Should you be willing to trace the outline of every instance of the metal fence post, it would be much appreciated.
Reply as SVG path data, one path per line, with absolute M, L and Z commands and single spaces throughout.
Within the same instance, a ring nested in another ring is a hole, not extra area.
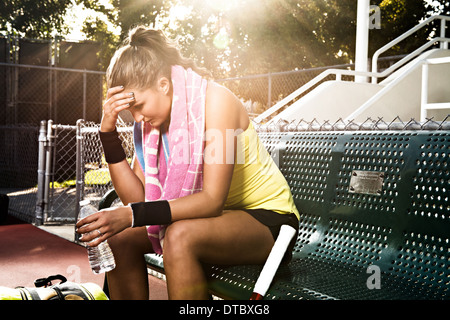
M 44 120 L 40 122 L 40 127 L 38 141 L 39 145 L 38 166 L 38 183 L 37 200 L 36 204 L 34 224 L 39 225 L 43 224 L 43 214 L 45 202 L 44 196 L 45 180 L 45 174 L 46 152 L 46 140 L 47 142 L 46 128 L 47 122 Z
M 79 204 L 83 197 L 84 189 L 83 163 L 83 137 L 82 133 L 81 128 L 84 123 L 84 119 L 79 119 L 76 123 L 76 189 L 75 212 L 75 224 L 77 221 L 80 208 L 80 204 Z M 80 235 L 74 231 L 74 238 L 76 242 L 79 242 Z
M 428 90 L 429 70 L 429 66 L 427 61 L 425 61 L 422 65 L 422 73 L 421 98 L 420 119 L 422 122 L 426 120 L 427 113 L 428 95 Z
M 79 203 L 83 197 L 84 184 L 83 165 L 83 137 L 81 128 L 84 123 L 84 119 L 79 119 L 76 124 L 76 194 L 75 213 L 75 217 L 78 218 L 79 207 Z
M 45 169 L 44 190 L 43 223 L 49 220 L 49 214 L 50 200 L 49 191 L 52 173 L 52 155 L 54 143 L 53 128 L 52 129 L 53 124 L 53 120 L 49 120 L 47 124 L 47 139 L 45 163 Z
M 445 19 L 441 19 L 440 32 L 440 36 L 441 38 L 445 38 L 446 30 L 446 21 Z M 448 42 L 446 41 L 440 41 L 440 48 L 443 49 L 448 49 Z
M 48 71 L 49 75 L 48 88 L 48 118 L 50 119 L 54 116 L 53 105 L 53 100 L 54 102 L 53 95 L 53 90 L 52 86 L 53 80 L 53 70 L 49 69 Z
M 83 73 L 83 106 L 82 115 L 82 119 L 87 119 L 87 82 L 87 78 L 86 69 Z

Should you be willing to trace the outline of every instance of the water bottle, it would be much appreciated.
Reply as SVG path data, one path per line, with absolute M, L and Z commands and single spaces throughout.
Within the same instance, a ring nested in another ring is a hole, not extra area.
M 109 245 L 106 240 L 95 247 L 85 246 L 87 247 L 89 262 L 93 273 L 97 274 L 102 273 L 113 270 L 116 266 L 114 257 L 111 249 Z M 84 218 L 98 211 L 95 207 L 91 205 L 89 200 L 80 201 L 80 210 L 79 219 Z

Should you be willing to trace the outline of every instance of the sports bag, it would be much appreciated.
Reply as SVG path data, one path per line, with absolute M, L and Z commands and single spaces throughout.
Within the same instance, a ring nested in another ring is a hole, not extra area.
M 36 279 L 35 284 L 36 288 L 18 287 L 14 289 L 5 287 L 0 287 L 0 300 L 108 300 L 108 298 L 101 288 L 97 284 L 89 283 L 79 284 L 67 281 L 65 277 L 61 275 L 56 275 L 45 278 Z M 52 280 L 60 280 L 60 283 L 52 285 Z

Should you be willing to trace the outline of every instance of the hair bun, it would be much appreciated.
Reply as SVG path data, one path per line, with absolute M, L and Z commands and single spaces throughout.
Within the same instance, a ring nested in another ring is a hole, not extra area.
M 168 42 L 167 38 L 164 35 L 161 30 L 156 30 L 142 26 L 139 26 L 134 28 L 129 31 L 128 40 L 129 46 L 151 46 L 164 44 Z
M 146 33 L 147 29 L 142 26 L 139 26 L 129 31 L 129 45 L 132 46 L 144 46 L 146 43 Z

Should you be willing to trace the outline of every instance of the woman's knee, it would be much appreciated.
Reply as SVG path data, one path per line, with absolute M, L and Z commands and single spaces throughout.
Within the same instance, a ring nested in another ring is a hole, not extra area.
M 194 236 L 190 221 L 186 220 L 181 220 L 173 223 L 167 228 L 166 233 L 164 239 L 164 257 L 170 258 L 189 253 L 194 245 Z
M 135 228 L 137 229 L 127 229 L 115 235 L 108 239 L 108 243 L 112 250 L 115 255 L 119 255 L 123 253 L 129 254 L 131 253 L 144 254 L 152 251 L 150 243 L 147 236 L 146 230 L 142 230 Z
M 108 239 L 108 243 L 112 250 L 117 251 L 117 250 L 121 250 L 122 248 L 126 243 L 126 236 L 125 238 L 122 234 L 123 232 L 116 234 Z

